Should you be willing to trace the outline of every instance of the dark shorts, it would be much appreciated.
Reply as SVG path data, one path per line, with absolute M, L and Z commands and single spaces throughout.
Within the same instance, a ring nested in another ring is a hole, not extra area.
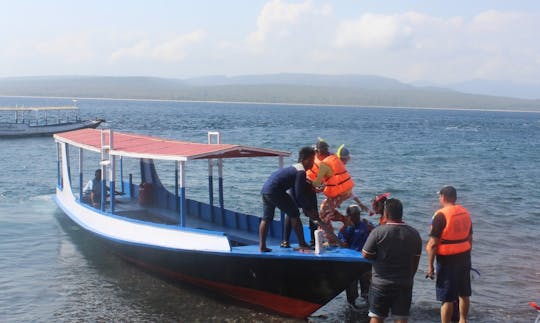
M 288 194 L 284 193 L 282 194 L 262 194 L 263 206 L 263 220 L 267 222 L 272 222 L 275 214 L 275 209 L 276 207 L 285 213 L 290 217 L 299 217 L 300 213 L 296 204 Z
M 369 317 L 378 317 L 383 318 L 388 317 L 389 311 L 391 311 L 393 320 L 408 318 L 412 299 L 412 286 L 401 286 L 397 285 L 387 286 L 375 286 L 372 284 L 369 290 Z
M 444 302 L 450 302 L 457 301 L 459 296 L 466 297 L 471 296 L 471 289 L 470 274 L 471 264 L 469 260 L 461 263 L 449 264 L 443 264 L 437 263 L 436 272 L 437 272 L 436 291 L 437 300 Z

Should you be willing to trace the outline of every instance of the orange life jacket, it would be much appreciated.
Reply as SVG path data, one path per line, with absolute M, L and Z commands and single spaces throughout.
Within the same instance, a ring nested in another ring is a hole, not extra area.
M 436 211 L 434 216 L 439 213 L 443 214 L 446 220 L 446 225 L 442 233 L 437 249 L 437 255 L 452 255 L 462 253 L 471 250 L 472 247 L 469 236 L 471 231 L 472 223 L 468 212 L 462 205 L 452 205 L 440 209 Z
M 318 175 L 319 171 L 319 165 L 322 161 L 316 156 L 315 155 L 314 163 L 312 167 L 312 168 L 307 170 L 306 173 L 307 178 L 311 180 L 312 182 L 315 181 Z
M 344 163 L 335 155 L 330 155 L 322 161 L 331 168 L 333 175 L 325 179 L 325 183 L 324 194 L 328 197 L 335 197 L 343 193 L 351 190 L 354 186 L 354 182 L 351 177 L 346 168 Z

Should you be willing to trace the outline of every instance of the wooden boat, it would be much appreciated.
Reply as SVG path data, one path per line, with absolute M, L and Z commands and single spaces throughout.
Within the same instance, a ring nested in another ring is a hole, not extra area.
M 344 248 L 329 247 L 319 254 L 278 247 L 282 237 L 282 221 L 274 221 L 269 233 L 268 244 L 273 252 L 261 253 L 258 246 L 259 217 L 226 209 L 223 200 L 223 159 L 266 157 L 278 157 L 280 167 L 289 152 L 220 143 L 220 133 L 209 133 L 208 144 L 177 141 L 141 135 L 113 132 L 109 130 L 84 129 L 54 135 L 58 151 L 58 178 L 55 201 L 71 220 L 102 242 L 104 246 L 126 260 L 171 280 L 187 282 L 284 315 L 300 318 L 305 318 L 339 294 L 355 279 L 371 267 L 359 252 Z M 99 163 L 105 178 L 101 182 L 103 193 L 107 183 L 110 193 L 108 202 L 103 195 L 101 204 L 95 208 L 81 201 L 84 169 L 82 162 L 88 158 L 87 153 L 100 154 Z M 208 160 L 208 179 L 209 203 L 186 198 L 186 164 Z M 155 164 L 169 161 L 174 172 L 174 189 L 168 190 L 159 178 Z M 129 160 L 136 165 L 140 179 L 134 182 L 135 174 L 131 173 L 125 179 L 124 166 Z M 219 204 L 214 206 L 214 166 L 218 167 Z M 117 189 L 124 193 L 119 196 Z
M 0 137 L 18 137 L 41 136 L 50 136 L 58 132 L 62 132 L 86 128 L 96 128 L 104 121 L 103 119 L 85 120 L 81 120 L 79 114 L 79 108 L 75 106 L 62 106 L 58 107 L 0 107 L 0 115 L 15 113 L 15 119 L 0 118 Z

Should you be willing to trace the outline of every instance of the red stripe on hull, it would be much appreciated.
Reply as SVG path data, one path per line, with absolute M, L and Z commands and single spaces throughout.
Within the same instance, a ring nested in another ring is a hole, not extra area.
M 195 285 L 217 290 L 231 297 L 247 303 L 258 305 L 284 315 L 304 319 L 320 308 L 323 304 L 318 304 L 275 294 L 238 286 L 206 280 L 189 276 L 145 263 L 136 260 L 120 254 L 118 255 L 130 262 L 134 263 L 151 271 L 156 272 L 168 277 L 188 282 Z

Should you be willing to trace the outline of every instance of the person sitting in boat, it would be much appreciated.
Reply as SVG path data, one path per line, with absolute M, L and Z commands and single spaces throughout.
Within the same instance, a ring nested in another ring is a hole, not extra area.
M 302 249 L 309 249 L 304 237 L 302 224 L 300 220 L 300 213 L 298 207 L 303 208 L 304 212 L 311 215 L 317 211 L 312 209 L 312 201 L 306 193 L 306 169 L 312 168 L 315 156 L 315 151 L 310 147 L 303 147 L 299 152 L 298 163 L 291 166 L 280 169 L 273 173 L 266 181 L 261 191 L 263 204 L 263 216 L 259 228 L 259 237 L 260 241 L 259 246 L 261 252 L 270 252 L 271 248 L 267 248 L 266 241 L 269 225 L 273 220 L 276 207 L 287 214 L 290 220 L 290 224 L 298 238 L 299 246 Z M 292 189 L 294 200 L 286 191 Z
M 374 226 L 365 219 L 361 219 L 361 208 L 356 204 L 352 204 L 347 207 L 344 225 L 339 230 L 338 236 L 343 246 L 361 252 L 370 232 Z M 352 308 L 357 310 L 357 306 L 355 302 L 359 295 L 358 292 L 358 282 L 360 282 L 361 297 L 365 300 L 367 300 L 371 276 L 371 271 L 366 271 L 358 279 L 353 281 L 350 286 L 346 288 L 346 292 L 347 300 Z
M 102 173 L 100 168 L 95 171 L 95 177 L 87 182 L 87 183 L 83 189 L 83 199 L 82 197 L 83 202 L 91 205 L 95 207 L 99 207 L 101 203 L 101 195 L 102 197 L 101 188 L 101 183 Z
M 328 224 L 332 221 L 344 221 L 343 216 L 337 209 L 346 199 L 353 199 L 364 212 L 369 210 L 356 195 L 352 191 L 354 186 L 354 182 L 351 177 L 345 166 L 352 156 L 349 151 L 344 145 L 340 145 L 336 154 L 328 154 L 322 161 L 319 166 L 319 172 L 317 178 L 313 182 L 313 186 L 317 187 L 324 183 L 324 193 L 326 198 L 322 203 L 320 209 L 320 216 L 323 221 Z
M 379 215 L 379 225 L 386 224 L 387 220 L 384 216 L 384 204 L 391 194 L 389 193 L 385 193 L 377 196 L 372 200 L 372 204 L 371 209 L 369 213 L 370 216 L 377 215 L 375 214 Z

